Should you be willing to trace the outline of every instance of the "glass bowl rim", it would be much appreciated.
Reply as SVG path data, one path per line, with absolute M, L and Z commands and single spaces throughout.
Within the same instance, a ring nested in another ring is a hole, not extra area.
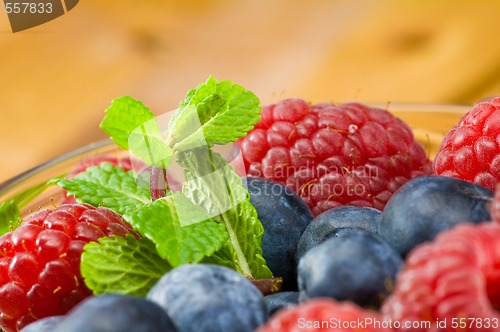
M 115 143 L 110 139 L 106 139 L 94 142 L 93 142 L 70 151 L 59 155 L 53 158 L 41 163 L 18 174 L 6 180 L 0 184 L 0 197 L 6 194 L 18 184 L 41 172 L 61 163 L 84 154 L 89 153 L 97 149 L 107 147 L 111 147 Z

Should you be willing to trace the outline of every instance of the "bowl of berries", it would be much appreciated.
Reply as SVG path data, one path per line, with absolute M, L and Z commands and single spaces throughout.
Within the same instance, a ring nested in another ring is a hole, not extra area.
M 49 161 L 0 185 L 0 326 L 5 332 L 156 331 L 492 331 L 498 330 L 500 299 L 500 251 L 498 247 L 500 206 L 494 194 L 499 172 L 500 98 L 470 106 L 412 105 L 367 105 L 355 102 L 337 104 L 308 102 L 292 97 L 263 107 L 255 94 L 234 83 L 211 78 L 189 91 L 164 126 L 143 103 L 128 96 L 113 99 L 100 125 L 110 138 Z

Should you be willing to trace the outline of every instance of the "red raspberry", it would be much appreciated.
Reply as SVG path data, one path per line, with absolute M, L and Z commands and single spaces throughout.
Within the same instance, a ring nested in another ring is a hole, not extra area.
M 277 312 L 265 325 L 259 328 L 256 332 L 337 332 L 347 331 L 386 332 L 392 331 L 389 322 L 384 322 L 381 317 L 377 313 L 365 310 L 350 302 L 338 302 L 332 299 L 314 299 L 299 305 L 287 308 Z
M 500 225 L 493 223 L 478 224 L 462 224 L 439 235 L 434 242 L 417 246 L 408 256 L 405 266 L 397 277 L 395 290 L 383 305 L 382 312 L 385 317 L 401 323 L 401 331 L 499 331 L 500 325 L 500 289 Z M 412 322 L 421 328 L 407 328 Z M 423 322 L 429 325 L 424 326 Z
M 247 175 L 267 178 L 285 183 L 304 199 L 315 215 L 336 206 L 345 205 L 367 206 L 382 209 L 393 192 L 409 179 L 431 173 L 431 164 L 420 144 L 415 141 L 411 130 L 405 123 L 384 110 L 357 103 L 348 103 L 336 105 L 326 103 L 311 105 L 300 99 L 287 99 L 263 108 L 261 120 L 249 134 L 239 141 L 247 170 Z
M 49 316 L 64 314 L 80 301 L 92 293 L 85 285 L 80 272 L 80 261 L 83 248 L 85 244 L 105 236 L 133 234 L 138 237 L 131 227 L 117 214 L 110 210 L 82 204 L 61 205 L 56 210 L 41 210 L 26 217 L 17 229 L 0 237 L 0 325 L 6 332 L 17 331 L 32 321 Z
M 441 175 L 453 177 L 477 183 L 494 191 L 496 183 L 500 181 L 500 97 L 493 100 L 479 103 L 463 116 L 456 126 L 449 131 L 442 142 L 434 162 L 434 171 L 436 175 Z

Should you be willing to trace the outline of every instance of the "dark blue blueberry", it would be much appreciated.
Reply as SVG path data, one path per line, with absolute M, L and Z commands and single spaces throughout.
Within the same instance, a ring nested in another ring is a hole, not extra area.
M 112 294 L 107 294 L 88 298 L 72 309 L 58 326 L 55 332 L 127 332 L 131 331 L 138 332 L 176 332 L 177 330 L 166 313 L 161 307 L 154 303 L 145 299 L 131 296 Z
M 65 317 L 66 316 L 53 316 L 49 317 L 46 317 L 35 321 L 35 322 L 31 323 L 20 330 L 20 332 L 53 332 L 56 328 L 62 321 Z
M 297 290 L 297 280 L 295 256 L 297 246 L 302 234 L 313 217 L 312 213 L 303 200 L 290 189 L 283 184 L 260 178 L 250 177 L 246 179 L 251 202 L 257 210 L 259 219 L 262 223 L 264 228 L 264 232 L 262 240 L 263 255 L 274 276 L 283 278 L 283 290 L 288 290 L 293 291 Z
M 362 230 L 358 230 L 340 237 L 332 237 L 308 251 L 300 260 L 298 267 L 299 298 L 301 302 L 311 298 L 324 297 L 330 297 L 340 301 L 351 301 L 366 307 L 378 307 L 385 296 L 389 294 L 388 285 L 393 282 L 403 262 L 398 253 L 387 243 L 377 235 Z
M 367 207 L 346 206 L 342 206 L 327 210 L 319 215 L 311 221 L 302 235 L 297 248 L 297 261 L 311 248 L 323 242 L 327 239 L 334 236 L 342 236 L 356 230 L 362 229 L 373 233 L 377 233 L 379 224 L 381 217 L 381 211 L 376 209 Z
M 252 332 L 266 321 L 268 317 L 263 295 L 250 281 L 234 270 L 221 266 L 205 264 L 182 265 L 172 270 L 160 279 L 147 295 L 148 299 L 157 303 L 169 314 L 180 332 L 214 332 L 227 331 Z
M 425 176 L 409 181 L 393 194 L 384 209 L 379 227 L 379 235 L 385 238 L 404 258 L 410 250 L 418 244 L 432 240 L 441 232 L 463 222 L 479 223 L 484 221 L 491 220 L 489 212 L 486 207 L 493 197 L 492 191 L 479 185 L 453 178 L 441 176 Z
M 266 303 L 269 316 L 272 316 L 276 312 L 281 309 L 292 306 L 298 304 L 299 300 L 299 292 L 286 291 L 265 296 L 264 300 Z

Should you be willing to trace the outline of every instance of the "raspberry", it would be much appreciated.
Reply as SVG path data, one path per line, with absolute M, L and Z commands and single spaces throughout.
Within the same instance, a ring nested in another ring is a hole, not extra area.
M 457 125 L 449 131 L 442 142 L 434 162 L 434 170 L 435 174 L 453 177 L 476 183 L 484 186 L 494 191 L 496 183 L 500 181 L 500 98 L 496 98 L 492 100 L 479 103 L 475 106 L 461 118 Z
M 54 210 L 41 210 L 26 217 L 18 228 L 0 237 L 0 327 L 7 332 L 16 331 L 33 321 L 44 317 L 64 314 L 83 299 L 91 294 L 90 290 L 86 287 L 80 272 L 80 260 L 84 245 L 91 241 L 97 241 L 100 237 L 117 235 L 122 236 L 129 233 L 139 237 L 120 216 L 110 210 L 82 204 L 62 205 Z
M 392 193 L 410 178 L 431 174 L 431 164 L 422 147 L 414 139 L 411 129 L 402 121 L 384 110 L 357 103 L 347 103 L 336 105 L 326 103 L 311 105 L 300 99 L 287 99 L 263 108 L 260 121 L 250 133 L 239 142 L 248 175 L 266 178 L 284 183 L 301 196 L 309 206 L 315 215 L 336 206 L 345 205 L 368 206 L 382 210 Z
M 463 224 L 440 234 L 433 242 L 420 245 L 410 252 L 405 265 L 397 278 L 395 290 L 383 305 L 382 312 L 385 317 L 401 323 L 401 331 L 498 331 L 500 300 L 500 241 L 500 226 L 494 223 L 485 223 L 480 225 Z M 408 328 L 412 324 L 420 325 L 419 329 Z M 429 325 L 424 326 L 423 322 Z
M 354 331 L 379 332 L 384 331 L 388 332 L 393 330 L 389 326 L 389 322 L 383 322 L 380 316 L 376 313 L 371 311 L 367 311 L 349 302 L 340 302 L 330 299 L 323 298 L 311 300 L 305 303 L 283 309 L 279 311 L 263 326 L 255 332 L 314 332 Z

